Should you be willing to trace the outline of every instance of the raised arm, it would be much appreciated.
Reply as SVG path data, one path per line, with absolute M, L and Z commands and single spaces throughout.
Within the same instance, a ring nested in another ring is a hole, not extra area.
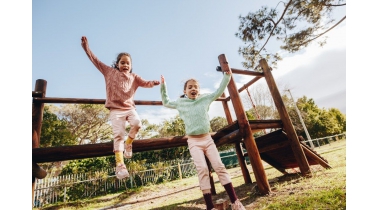
M 82 36 L 81 41 L 81 43 L 82 47 L 90 60 L 100 72 L 101 72 L 104 76 L 107 71 L 108 70 L 113 68 L 111 67 L 106 65 L 99 60 L 92 52 L 89 47 L 88 41 L 86 37 L 87 36 Z
M 160 84 L 161 83 L 157 80 L 148 81 L 143 79 L 138 75 L 136 75 L 135 78 L 135 82 L 137 82 L 138 86 L 146 88 L 150 88 L 154 86 L 156 86 Z
M 166 85 L 164 76 L 162 74 L 161 77 L 161 87 L 160 92 L 161 90 L 161 95 L 163 106 L 170 108 L 175 109 L 177 105 L 177 102 L 175 101 L 170 101 L 170 98 L 168 97 Z
M 219 87 L 214 93 L 210 94 L 211 100 L 213 101 L 220 97 L 223 93 L 225 89 L 229 83 L 231 78 L 231 71 L 225 71 L 223 77 L 222 81 L 221 82 Z

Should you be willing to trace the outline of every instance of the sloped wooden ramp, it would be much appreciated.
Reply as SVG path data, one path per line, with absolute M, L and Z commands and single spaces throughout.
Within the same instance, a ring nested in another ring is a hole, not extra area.
M 262 160 L 266 162 L 284 174 L 287 174 L 286 169 L 290 169 L 297 168 L 298 165 L 286 134 L 281 128 L 279 130 L 257 138 L 255 140 Z M 302 148 L 306 156 L 309 165 L 320 165 L 325 168 L 331 168 L 327 160 L 320 156 L 317 152 L 313 150 L 304 143 L 300 142 Z
M 281 120 L 249 120 L 250 126 L 253 132 L 258 131 L 264 128 L 280 128 L 279 130 L 270 133 L 254 139 L 260 154 L 261 159 L 284 174 L 288 174 L 287 169 L 293 169 L 299 167 L 286 132 L 282 128 Z M 236 121 L 234 123 L 223 128 L 213 135 L 214 140 L 218 146 L 220 145 L 237 142 L 241 141 L 241 136 L 239 133 L 239 127 Z M 306 156 L 309 165 L 320 165 L 325 168 L 331 168 L 327 161 L 315 151 L 305 144 L 301 142 L 299 142 Z M 243 155 L 247 157 L 247 153 Z M 243 144 L 243 148 L 245 148 L 244 143 Z

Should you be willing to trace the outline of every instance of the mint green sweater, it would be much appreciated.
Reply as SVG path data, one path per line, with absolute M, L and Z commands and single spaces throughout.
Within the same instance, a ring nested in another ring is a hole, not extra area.
M 198 135 L 202 134 L 209 133 L 210 126 L 210 122 L 208 113 L 209 107 L 211 103 L 222 95 L 232 76 L 224 73 L 223 79 L 219 87 L 215 92 L 211 93 L 201 94 L 195 99 L 184 98 L 180 98 L 175 101 L 170 101 L 167 92 L 166 83 L 161 84 L 161 94 L 163 105 L 168 108 L 177 109 L 180 117 L 181 117 L 185 124 L 186 135 Z

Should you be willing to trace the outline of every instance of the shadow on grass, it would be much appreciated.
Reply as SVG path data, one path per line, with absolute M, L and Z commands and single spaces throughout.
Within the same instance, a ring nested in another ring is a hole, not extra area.
M 139 191 L 124 192 L 116 196 L 112 196 L 105 198 L 100 198 L 88 200 L 83 200 L 51 206 L 41 208 L 41 210 L 58 210 L 66 207 L 85 208 L 89 205 L 99 203 L 113 201 L 116 203 L 120 200 L 120 204 L 116 204 L 111 206 L 97 209 L 102 210 L 109 210 L 122 208 L 125 209 L 133 209 L 133 205 L 138 205 L 138 203 L 146 202 L 176 194 L 181 193 L 184 197 L 188 194 L 185 192 L 191 189 L 198 188 L 198 186 L 193 186 L 185 189 L 175 191 L 167 194 L 134 201 L 126 202 L 122 201 L 126 199 L 139 193 Z M 248 184 L 243 184 L 237 187 L 234 187 L 237 196 L 240 200 L 244 206 L 249 205 L 255 202 L 259 197 L 268 196 L 275 196 L 275 194 L 267 195 L 261 195 L 258 189 L 256 182 Z M 175 210 L 179 209 L 186 210 L 196 210 L 203 209 L 205 208 L 203 196 L 201 195 L 201 191 L 199 191 L 200 197 L 196 199 L 190 200 L 156 208 L 152 208 L 152 210 Z M 281 176 L 269 181 L 270 187 L 272 190 L 275 184 L 289 181 L 294 180 L 301 179 L 302 175 L 299 173 L 292 173 Z M 227 192 L 223 190 L 217 194 L 212 196 L 214 203 L 220 199 L 230 200 L 229 199 Z M 233 177 L 234 180 L 242 175 Z M 203 208 L 199 208 L 199 204 L 202 204 Z M 220 184 L 218 180 L 215 184 Z

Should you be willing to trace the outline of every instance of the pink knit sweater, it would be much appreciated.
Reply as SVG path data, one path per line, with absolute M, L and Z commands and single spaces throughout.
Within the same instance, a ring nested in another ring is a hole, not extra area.
M 92 62 L 95 66 L 103 75 L 105 79 L 106 87 L 106 98 L 105 107 L 109 109 L 122 109 L 126 110 L 135 109 L 134 96 L 136 91 L 138 87 L 150 88 L 154 86 L 154 81 L 147 81 L 143 79 L 139 76 L 133 73 L 123 73 L 112 67 L 108 66 L 103 63 L 92 53 L 90 49 L 86 49 L 85 51 L 87 55 Z

